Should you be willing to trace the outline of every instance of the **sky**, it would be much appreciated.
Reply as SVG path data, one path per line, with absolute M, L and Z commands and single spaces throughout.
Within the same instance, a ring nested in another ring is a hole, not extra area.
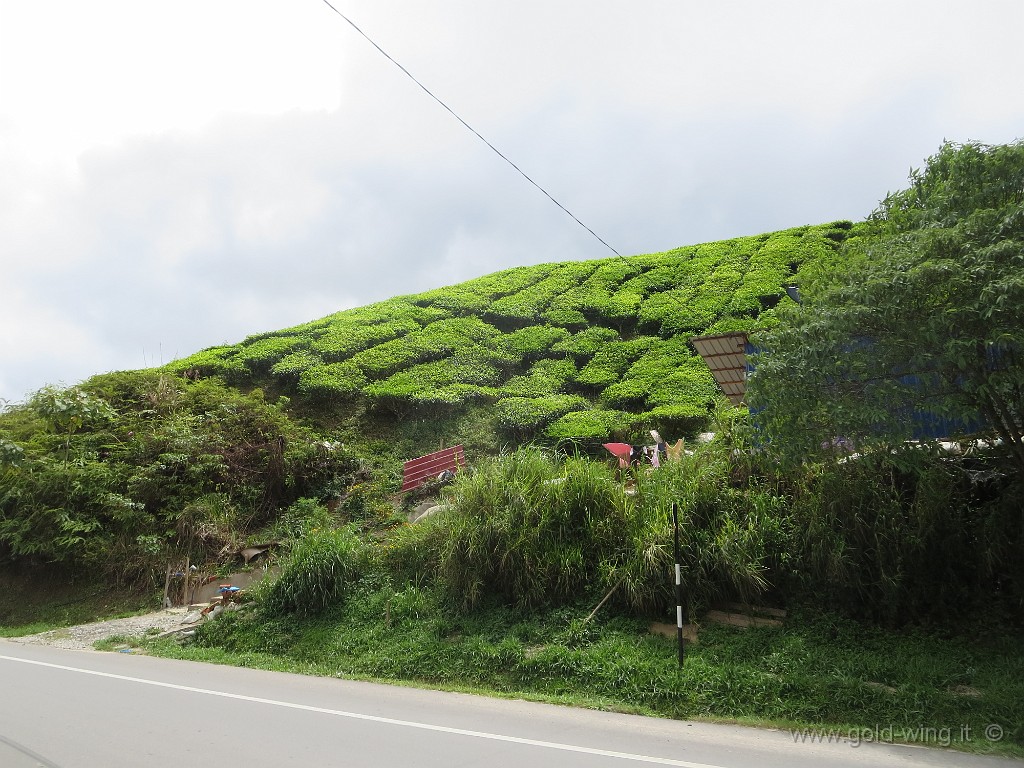
M 612 251 L 549 200 L 386 58 L 322 0 L 179 0 L 171 5 L 122 0 L 0 0 L 0 405 L 19 402 L 45 385 L 73 385 L 97 373 L 161 365 L 204 348 L 309 321 L 346 308 L 452 284 L 517 265 L 612 256 Z M 862 219 L 946 141 L 1002 144 L 1024 137 L 1023 3 L 1018 0 L 530 0 L 331 0 L 371 39 L 605 242 L 624 256 L 839 219 Z

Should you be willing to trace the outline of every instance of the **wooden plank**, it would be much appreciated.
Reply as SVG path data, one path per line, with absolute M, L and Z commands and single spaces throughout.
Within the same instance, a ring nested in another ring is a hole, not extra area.
M 782 621 L 775 619 L 757 617 L 734 613 L 728 613 L 716 610 L 706 612 L 705 620 L 712 623 L 730 625 L 740 627 L 767 626 L 782 626 Z

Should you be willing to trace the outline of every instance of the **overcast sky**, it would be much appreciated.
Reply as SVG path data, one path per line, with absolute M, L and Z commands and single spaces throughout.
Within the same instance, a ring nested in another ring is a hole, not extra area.
M 432 100 L 321 0 L 178 0 L 173 4 L 120 0 L 0 1 L 0 397 L 15 403 L 45 384 L 73 384 L 95 373 L 157 365 L 199 350 L 397 295 L 428 290 L 516 265 L 613 255 Z M 946 140 L 1003 143 L 1024 136 L 1024 4 L 1018 0 L 516 0 L 333 0 L 338 9 L 613 248 L 628 255 L 843 218 L 862 219 Z

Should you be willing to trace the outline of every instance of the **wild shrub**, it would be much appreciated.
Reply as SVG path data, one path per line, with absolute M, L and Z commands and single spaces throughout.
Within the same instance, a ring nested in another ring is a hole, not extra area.
M 271 525 L 264 532 L 266 540 L 282 541 L 292 543 L 300 541 L 317 529 L 329 529 L 332 523 L 331 516 L 327 508 L 314 499 L 310 498 L 300 498 L 278 515 Z
M 434 552 L 435 576 L 452 601 L 467 609 L 475 607 L 486 596 L 494 596 L 523 608 L 562 603 L 594 580 L 599 572 L 599 563 L 620 542 L 626 503 L 610 473 L 601 465 L 584 460 L 570 460 L 561 468 L 536 450 L 523 449 L 486 462 L 474 472 L 460 476 L 447 498 L 448 510 L 424 523 L 424 539 L 438 549 Z
M 418 573 L 434 578 L 452 602 L 470 610 L 489 597 L 521 608 L 551 607 L 577 600 L 582 592 L 596 598 L 611 592 L 614 604 L 632 613 L 651 614 L 665 609 L 672 602 L 673 568 L 671 509 L 674 502 L 680 509 L 684 577 L 691 606 L 702 607 L 722 598 L 752 599 L 768 589 L 788 544 L 789 528 L 783 499 L 766 488 L 738 490 L 730 486 L 728 459 L 723 452 L 681 465 L 669 465 L 651 474 L 638 472 L 635 495 L 626 494 L 622 483 L 605 463 L 575 457 L 560 463 L 533 449 L 522 449 L 493 460 L 459 478 L 445 498 L 448 509 L 392 539 L 391 559 L 405 567 L 415 561 Z
M 189 382 L 166 372 L 145 371 L 108 374 L 89 381 L 75 392 L 45 393 L 37 403 L 19 406 L 1 415 L 11 443 L 0 470 L 0 557 L 145 584 L 166 566 L 168 559 L 215 560 L 224 547 L 239 544 L 301 495 L 323 497 L 346 485 L 356 468 L 350 456 L 340 449 L 330 453 L 306 430 L 294 424 L 278 406 L 267 402 L 259 389 L 245 395 L 214 379 Z M 47 427 L 47 419 L 55 419 L 56 433 Z
M 280 576 L 258 593 L 258 603 L 261 609 L 271 615 L 315 616 L 342 601 L 358 575 L 358 564 L 362 549 L 361 541 L 352 528 L 336 529 L 313 529 L 297 542 L 282 564 Z
M 795 492 L 792 507 L 797 532 L 793 553 L 797 590 L 840 608 L 848 614 L 891 624 L 917 623 L 979 614 L 983 605 L 996 614 L 1024 596 L 1024 573 L 1019 552 L 1024 541 L 1024 522 L 1018 514 L 1006 514 L 1018 485 L 1004 475 L 966 467 L 959 462 L 919 450 L 914 456 L 872 454 L 838 464 L 807 466 Z
M 785 497 L 767 484 L 754 483 L 737 489 L 731 479 L 732 467 L 728 451 L 713 445 L 677 463 L 668 462 L 657 471 L 637 473 L 634 525 L 628 556 L 618 564 L 626 603 L 634 610 L 659 611 L 672 604 L 672 581 L 664 575 L 673 568 L 672 504 L 676 505 L 679 521 L 683 581 L 690 610 L 699 611 L 726 599 L 750 602 L 786 583 L 785 561 L 792 530 Z

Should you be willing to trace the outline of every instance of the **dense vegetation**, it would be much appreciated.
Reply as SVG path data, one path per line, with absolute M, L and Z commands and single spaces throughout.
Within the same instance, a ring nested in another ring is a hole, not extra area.
M 1024 614 L 1024 539 L 1021 387 L 1024 334 L 1024 143 L 1001 147 L 947 145 L 866 223 L 836 222 L 624 259 L 519 267 L 454 286 L 390 300 L 195 354 L 157 370 L 105 374 L 70 389 L 47 388 L 0 414 L 0 565 L 119 580 L 159 589 L 169 564 L 193 563 L 208 575 L 232 567 L 243 544 L 259 541 L 279 543 L 280 576 L 255 590 L 259 621 L 236 620 L 203 641 L 247 648 L 282 621 L 315 622 L 356 605 L 384 605 L 385 625 L 425 606 L 454 623 L 498 611 L 523 616 L 568 616 L 583 602 L 618 617 L 666 618 L 671 615 L 672 506 L 682 515 L 682 572 L 691 613 L 733 599 L 824 610 L 884 625 L 941 625 L 981 615 L 993 626 L 1017 625 Z M 749 384 L 754 415 L 728 406 L 690 342 L 695 335 L 746 330 L 763 350 Z M 436 449 L 439 444 L 464 443 L 471 467 L 447 487 L 398 498 L 401 460 Z M 689 440 L 709 427 L 717 438 L 659 469 L 612 467 L 601 441 L 649 442 L 649 430 Z M 922 423 L 940 423 L 963 453 L 907 441 Z M 409 506 L 427 495 L 444 506 L 416 526 L 404 522 Z M 576 613 L 564 639 L 570 647 L 588 632 Z M 799 282 L 805 301 L 798 307 L 782 289 Z
M 945 145 L 923 170 L 912 173 L 910 189 L 887 196 L 857 239 L 845 247 L 842 262 L 822 262 L 803 284 L 804 304 L 781 308 L 786 320 L 758 339 L 765 349 L 751 383 L 751 406 L 761 412 L 760 422 L 779 452 L 802 459 L 818 454 L 823 443 L 836 449 L 839 435 L 859 449 L 897 450 L 913 437 L 964 437 L 982 431 L 1002 442 L 1002 452 L 1024 471 L 1024 365 L 1020 359 L 1024 343 L 1024 144 L 997 147 Z
M 239 345 L 209 349 L 170 365 L 170 369 L 190 379 L 220 376 L 238 388 L 258 386 L 305 400 L 309 411 L 328 401 L 333 407 L 363 408 L 395 419 L 435 417 L 472 404 L 486 404 L 496 415 L 505 438 L 595 439 L 644 433 L 651 427 L 690 432 L 704 423 L 718 394 L 708 369 L 687 343 L 694 334 L 767 328 L 776 322 L 774 309 L 763 311 L 762 296 L 778 302 L 784 285 L 798 277 L 802 266 L 830 260 L 853 230 L 848 221 L 678 249 L 655 255 L 515 268 L 454 286 L 346 311 L 284 331 L 253 336 Z
M 438 440 L 465 443 L 471 458 L 482 458 L 518 441 L 568 439 L 590 445 L 610 436 L 641 441 L 652 426 L 680 436 L 701 430 L 720 397 L 706 367 L 686 343 L 691 335 L 709 331 L 771 327 L 776 310 L 762 311 L 761 295 L 776 301 L 801 267 L 832 258 L 853 229 L 847 221 L 632 258 L 516 268 L 458 285 L 342 312 L 292 329 L 254 336 L 237 345 L 206 350 L 157 370 L 106 374 L 69 389 L 48 388 L 0 415 L 0 558 L 138 580 L 158 579 L 165 561 L 211 562 L 253 537 L 277 538 L 291 505 L 304 497 L 339 506 L 343 517 L 386 525 L 401 460 L 434 449 Z
M 349 486 L 359 474 L 359 462 L 339 447 L 324 444 L 254 390 L 244 395 L 214 379 L 188 384 L 164 372 L 148 371 L 95 376 L 85 387 L 62 390 L 47 388 L 3 416 L 10 437 L 0 439 L 3 461 L 0 470 L 0 545 L 4 559 L 24 564 L 62 568 L 68 572 L 147 583 L 167 560 L 208 561 L 220 552 L 237 550 L 255 530 L 288 528 L 290 505 L 307 495 L 329 495 Z

